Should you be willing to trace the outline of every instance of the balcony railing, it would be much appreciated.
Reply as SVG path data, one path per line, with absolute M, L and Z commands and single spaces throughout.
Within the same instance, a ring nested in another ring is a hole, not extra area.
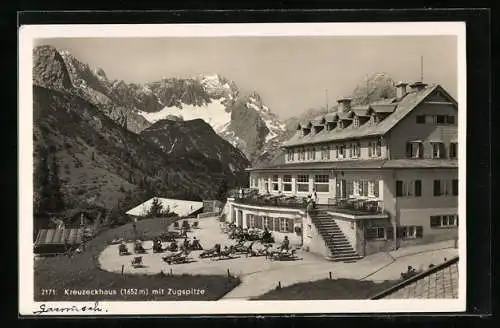
M 364 215 L 383 214 L 384 212 L 382 202 L 378 200 L 354 199 L 335 199 L 332 204 L 317 204 L 314 210 L 321 210 L 354 215 Z M 275 195 L 251 195 L 253 196 L 235 197 L 235 202 L 240 204 L 256 206 L 271 207 L 280 207 L 285 208 L 306 210 L 307 206 L 307 198 L 293 196 Z

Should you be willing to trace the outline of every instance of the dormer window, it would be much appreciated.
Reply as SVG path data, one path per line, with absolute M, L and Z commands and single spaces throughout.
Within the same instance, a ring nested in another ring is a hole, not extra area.
M 355 116 L 357 117 L 354 117 L 353 122 L 353 126 L 357 128 L 358 127 L 360 126 L 360 121 L 359 117 Z
M 309 134 L 310 132 L 310 128 L 303 128 L 302 131 L 303 132 L 302 135 L 305 136 Z
M 336 125 L 336 123 L 334 122 L 328 122 L 326 126 L 326 130 L 329 131 L 331 131 L 335 129 Z

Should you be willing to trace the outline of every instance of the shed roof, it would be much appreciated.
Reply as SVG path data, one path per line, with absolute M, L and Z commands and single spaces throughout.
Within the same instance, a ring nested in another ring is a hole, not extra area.
M 61 228 L 59 229 L 43 229 L 39 230 L 35 243 L 36 246 L 52 244 L 52 245 L 56 244 L 63 245 L 61 244 L 76 245 L 82 243 L 84 228 Z

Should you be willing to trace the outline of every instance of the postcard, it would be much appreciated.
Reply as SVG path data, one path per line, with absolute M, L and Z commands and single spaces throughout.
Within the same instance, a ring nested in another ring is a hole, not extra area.
M 26 25 L 19 28 L 19 242 L 20 314 L 33 316 L 219 314 L 456 312 L 465 311 L 466 281 L 465 217 L 466 127 L 465 24 L 460 22 L 407 23 L 320 23 L 104 25 Z

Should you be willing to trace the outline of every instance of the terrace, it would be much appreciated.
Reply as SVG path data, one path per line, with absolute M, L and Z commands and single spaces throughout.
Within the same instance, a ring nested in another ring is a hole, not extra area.
M 377 200 L 351 198 L 339 199 L 331 199 L 331 204 L 318 204 L 315 210 L 320 210 L 355 216 L 376 215 L 384 214 L 383 205 L 381 201 Z M 294 209 L 306 209 L 307 205 L 307 198 L 305 197 L 290 196 L 286 195 L 263 195 L 252 192 L 247 193 L 243 193 L 243 197 L 237 194 L 234 198 L 234 202 L 238 204 L 267 207 L 278 207 Z

